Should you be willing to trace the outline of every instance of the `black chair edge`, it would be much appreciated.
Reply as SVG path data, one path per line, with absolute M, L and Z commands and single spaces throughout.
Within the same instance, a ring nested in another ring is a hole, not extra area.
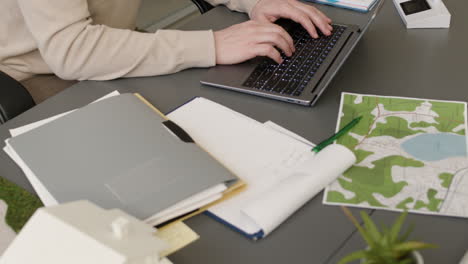
M 192 2 L 196 5 L 200 12 L 202 14 L 208 11 L 213 8 L 213 6 L 205 1 L 203 0 L 192 0 Z
M 19 82 L 6 74 L 0 71 L 0 124 L 2 124 L 31 108 L 35 105 L 34 101 L 32 97 L 23 85 Z

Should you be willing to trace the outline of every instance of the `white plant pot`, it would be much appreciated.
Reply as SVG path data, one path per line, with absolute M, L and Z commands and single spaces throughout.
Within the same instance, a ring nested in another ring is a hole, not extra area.
M 415 261 L 415 264 L 424 264 L 424 261 L 422 255 L 418 252 L 420 251 L 413 251 L 412 250 L 411 255 Z M 362 260 L 361 263 L 364 263 L 364 260 Z
M 412 253 L 411 254 L 414 259 L 415 259 L 416 263 L 417 264 L 424 264 L 424 261 L 422 255 L 418 252 L 420 251 L 412 251 Z

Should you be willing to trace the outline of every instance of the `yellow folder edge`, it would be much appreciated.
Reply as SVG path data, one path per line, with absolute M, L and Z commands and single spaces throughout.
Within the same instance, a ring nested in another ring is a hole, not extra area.
M 157 236 L 165 241 L 169 244 L 169 248 L 159 254 L 164 257 L 169 255 L 188 245 L 198 239 L 199 237 L 196 233 L 185 224 L 182 221 L 201 213 L 208 209 L 212 206 L 228 199 L 236 195 L 245 190 L 247 186 L 245 182 L 238 178 L 238 181 L 227 188 L 223 193 L 223 197 L 181 218 L 179 218 L 159 228 L 155 236 Z M 139 94 L 133 94 L 162 117 L 167 120 L 170 120 L 165 115 Z M 223 164 L 202 147 L 196 144 L 221 164 Z M 235 175 L 231 170 L 230 172 Z

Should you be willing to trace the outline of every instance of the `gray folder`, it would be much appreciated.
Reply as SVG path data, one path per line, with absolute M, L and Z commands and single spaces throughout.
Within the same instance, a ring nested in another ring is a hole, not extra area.
M 10 139 L 9 144 L 27 165 L 56 200 L 60 203 L 84 199 L 89 200 L 105 208 L 119 208 L 141 219 L 146 219 L 184 199 L 221 183 L 233 182 L 238 179 L 206 152 L 193 143 L 183 141 L 172 132 L 162 123 L 166 120 L 133 94 L 123 94 L 91 104 L 65 116 L 24 134 Z

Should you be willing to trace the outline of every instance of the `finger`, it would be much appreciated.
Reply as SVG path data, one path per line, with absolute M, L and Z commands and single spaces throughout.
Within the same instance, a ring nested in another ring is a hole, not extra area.
M 267 33 L 263 33 L 261 34 L 256 34 L 255 38 L 255 42 L 258 43 L 269 43 L 277 47 L 283 51 L 287 56 L 291 57 L 293 52 L 291 48 L 291 47 L 287 41 L 280 35 L 278 34 Z
M 331 19 L 318 9 L 314 7 L 311 8 L 314 8 L 316 12 L 322 16 L 328 24 L 331 24 L 332 23 L 332 19 Z
M 325 16 L 325 15 L 315 8 L 311 6 L 302 5 L 304 6 L 300 7 L 309 17 L 317 27 L 321 30 L 323 34 L 328 35 L 332 34 L 331 33 L 332 28 L 328 21 L 330 20 Z
M 318 38 L 318 35 L 314 25 L 307 14 L 302 10 L 293 6 L 289 6 L 289 7 L 283 9 L 282 17 L 291 19 L 292 20 L 302 25 L 308 32 L 313 38 Z
M 281 27 L 277 25 L 270 23 L 262 23 L 256 22 L 249 24 L 251 25 L 245 29 L 248 30 L 250 37 L 249 38 L 257 42 L 272 42 L 276 46 L 280 48 L 284 51 L 287 56 L 292 56 L 292 54 L 295 50 L 293 41 L 290 35 Z
M 333 21 L 317 8 L 308 4 L 301 2 L 296 0 L 296 1 L 289 2 L 297 8 L 304 9 L 308 9 L 313 10 L 314 13 L 316 13 L 323 18 L 324 21 L 329 24 Z
M 291 56 L 294 51 L 295 51 L 294 43 L 292 38 L 286 30 L 280 26 L 275 24 L 268 23 L 268 24 L 263 26 L 265 26 L 264 31 L 270 34 L 276 34 L 280 36 L 285 40 L 291 51 Z M 284 48 L 283 51 L 285 51 Z M 290 55 L 286 54 L 289 56 L 290 56 Z
M 321 17 L 324 22 L 325 20 L 325 24 L 326 23 L 329 30 L 331 30 L 334 28 L 330 25 L 332 22 L 332 20 L 322 12 L 316 8 L 311 6 L 306 6 Z
M 281 64 L 283 60 L 281 57 L 280 53 L 271 45 L 267 44 L 257 44 L 254 48 L 255 55 L 258 56 L 265 56 L 270 58 L 279 64 Z
M 271 22 L 266 16 L 262 15 L 257 17 L 256 17 L 255 21 L 257 21 L 263 23 L 271 23 Z

